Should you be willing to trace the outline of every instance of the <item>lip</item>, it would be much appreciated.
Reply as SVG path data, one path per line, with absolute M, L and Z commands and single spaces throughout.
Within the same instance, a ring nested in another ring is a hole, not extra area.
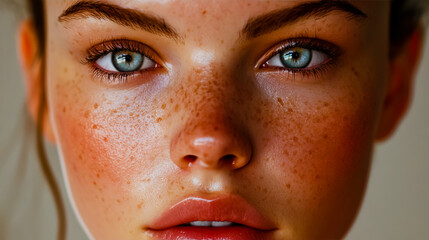
M 267 239 L 267 234 L 276 228 L 274 224 L 268 220 L 257 210 L 242 198 L 236 195 L 224 195 L 213 198 L 189 197 L 175 204 L 166 211 L 158 218 L 150 224 L 147 228 L 160 239 L 254 239 Z M 193 221 L 225 221 L 241 224 L 237 226 L 221 227 L 204 227 L 182 226 Z

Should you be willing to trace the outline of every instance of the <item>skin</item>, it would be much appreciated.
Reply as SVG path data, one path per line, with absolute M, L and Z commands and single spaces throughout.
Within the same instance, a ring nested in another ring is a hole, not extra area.
M 409 87 L 418 54 L 409 53 L 412 48 L 406 45 L 396 58 L 388 58 L 389 1 L 351 1 L 367 15 L 367 19 L 358 21 L 339 11 L 334 11 L 323 17 L 302 20 L 271 33 L 249 40 L 240 39 L 239 33 L 249 18 L 287 7 L 292 7 L 303 1 L 201 1 L 108 1 L 128 8 L 145 10 L 163 18 L 184 38 L 175 40 L 105 21 L 88 18 L 77 21 L 58 22 L 58 16 L 75 1 L 47 0 L 46 90 L 48 105 L 44 130 L 47 137 L 57 144 L 66 171 L 65 176 L 79 214 L 94 239 L 152 239 L 144 228 L 172 205 L 188 196 L 209 197 L 227 193 L 236 194 L 245 199 L 277 226 L 271 239 L 340 239 L 344 237 L 358 211 L 366 184 L 374 141 L 387 137 L 396 125 L 406 108 L 402 100 L 408 98 L 409 91 L 398 95 L 397 84 Z M 151 47 L 158 57 L 152 59 L 163 66 L 153 71 L 146 72 L 121 85 L 108 84 L 93 74 L 89 65 L 80 63 L 87 57 L 87 50 L 100 41 L 125 38 L 141 42 Z M 338 46 L 343 52 L 335 60 L 335 64 L 314 75 L 258 68 L 273 45 L 298 36 L 321 39 Z M 35 115 L 40 94 L 41 63 L 29 60 L 37 56 L 37 41 L 30 23 L 25 23 L 20 32 L 21 57 L 29 91 L 30 112 Z M 187 154 L 199 157 L 190 166 L 184 158 Z M 234 163 L 222 158 L 226 153 L 236 156 Z M 414 49 L 418 53 L 421 39 L 418 34 Z

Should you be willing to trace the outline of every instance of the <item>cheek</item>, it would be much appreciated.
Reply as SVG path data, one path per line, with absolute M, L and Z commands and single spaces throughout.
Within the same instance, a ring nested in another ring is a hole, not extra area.
M 309 238 L 316 236 L 340 236 L 350 224 L 359 206 L 367 177 L 374 136 L 380 108 L 381 98 L 378 93 L 380 85 L 370 83 L 376 82 L 377 76 L 367 76 L 366 84 L 358 80 L 354 74 L 350 74 L 350 79 L 348 83 L 319 86 L 315 88 L 294 86 L 272 88 L 270 93 L 271 99 L 259 100 L 253 113 L 249 118 L 259 121 L 255 125 L 261 126 L 258 137 L 254 137 L 257 141 L 255 159 L 263 159 L 255 164 L 261 172 L 268 172 L 272 174 L 263 176 L 262 185 L 269 186 L 271 190 L 267 194 L 277 206 L 273 214 L 278 216 L 278 220 L 291 227 L 291 231 L 298 231 L 305 234 Z
M 165 137 L 162 125 L 166 118 L 165 113 L 169 111 L 167 104 L 162 101 L 153 101 L 144 97 L 144 92 L 137 89 L 133 91 L 100 91 L 100 87 L 85 83 L 92 80 L 77 76 L 68 78 L 63 76 L 52 83 L 50 91 L 51 110 L 54 116 L 58 138 L 67 171 L 67 175 L 74 199 L 83 218 L 91 231 L 95 232 L 95 236 L 103 236 L 103 229 L 112 224 L 118 225 L 111 231 L 120 231 L 121 225 L 126 228 L 124 224 L 135 218 L 144 217 L 143 213 L 136 216 L 135 211 L 142 211 L 144 201 L 148 200 L 140 196 L 147 196 L 149 185 L 153 183 L 154 162 L 161 163 L 160 159 L 165 159 L 165 151 L 167 147 L 162 145 Z M 133 223 L 142 223 L 140 219 Z M 139 226 L 132 228 L 137 231 Z

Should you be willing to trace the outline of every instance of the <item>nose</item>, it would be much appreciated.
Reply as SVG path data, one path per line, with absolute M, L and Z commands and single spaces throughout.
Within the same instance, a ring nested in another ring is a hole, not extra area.
M 198 167 L 214 169 L 238 169 L 247 165 L 251 158 L 252 150 L 250 141 L 246 134 L 237 127 L 234 127 L 231 122 L 225 119 L 215 119 L 211 118 L 206 121 L 202 121 L 198 119 L 187 123 L 171 142 L 170 155 L 174 163 L 181 168 L 185 169 Z

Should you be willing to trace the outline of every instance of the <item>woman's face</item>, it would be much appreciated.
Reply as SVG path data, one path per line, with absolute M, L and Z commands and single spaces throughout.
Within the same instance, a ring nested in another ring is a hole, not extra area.
M 73 198 L 80 216 L 95 239 L 338 239 L 344 236 L 356 215 L 364 191 L 387 80 L 388 64 L 388 1 L 301 1 L 207 0 L 203 1 L 169 0 L 114 0 L 76 4 L 71 0 L 48 0 L 46 5 L 48 28 L 46 58 L 47 93 L 50 115 Z M 222 221 L 217 223 L 196 221 Z

